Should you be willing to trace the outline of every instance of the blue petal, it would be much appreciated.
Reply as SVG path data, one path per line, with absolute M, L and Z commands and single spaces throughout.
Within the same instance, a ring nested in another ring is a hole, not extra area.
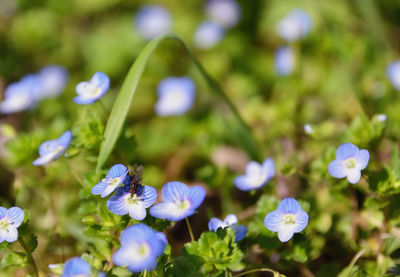
M 120 196 L 115 195 L 109 198 L 107 202 L 107 206 L 112 213 L 119 215 L 124 215 L 128 213 L 128 206 L 126 202 L 124 200 L 124 196 L 127 194 L 124 194 Z
M 65 148 L 68 146 L 72 138 L 72 132 L 68 130 L 69 131 L 67 131 L 61 135 L 58 139 L 59 144 Z
M 3 207 L 0 207 L 0 219 L 2 219 L 5 215 L 6 217 L 7 211 L 7 209 Z
M 103 182 L 99 182 L 99 183 L 92 187 L 91 192 L 92 194 L 97 195 L 102 194 L 108 185 L 107 183 Z
M 122 247 L 116 251 L 113 256 L 113 261 L 116 265 L 123 266 L 127 266 L 130 271 L 134 273 L 138 273 L 145 270 L 151 270 L 155 269 L 157 261 L 156 257 L 150 253 L 149 256 L 144 259 L 138 259 L 136 254 L 132 250 L 132 246 L 128 245 Z
M 140 35 L 146 39 L 152 39 L 157 37 L 162 34 L 166 33 L 170 30 L 172 21 L 170 13 L 163 6 L 159 5 L 146 5 L 141 8 L 137 13 L 135 20 L 135 25 Z
M 359 152 L 355 157 L 357 165 L 357 168 L 361 170 L 365 169 L 368 164 L 370 156 L 370 155 L 368 151 L 369 150 L 363 149 L 359 151 Z
M 157 191 L 155 188 L 145 185 L 147 186 L 143 186 L 142 193 L 140 196 L 145 197 L 142 200 L 143 203 L 145 208 L 147 208 L 151 206 L 155 201 L 157 198 Z
M 105 92 L 109 89 L 110 81 L 109 77 L 103 72 L 96 72 L 91 79 L 90 82 L 96 86 L 96 87 L 101 88 L 104 92 L 99 98 L 104 95 Z
M 194 209 L 198 208 L 202 203 L 204 200 L 206 193 L 205 189 L 203 187 L 199 186 L 194 186 L 189 188 L 189 192 L 187 197 L 188 199 L 191 203 L 191 208 Z
M 24 216 L 24 211 L 18 207 L 13 207 L 9 209 L 8 209 L 7 213 L 8 217 L 12 220 L 14 228 L 15 227 L 19 227 L 23 221 L 25 214 Z
M 276 72 L 281 76 L 285 76 L 290 75 L 293 71 L 295 67 L 295 52 L 289 47 L 285 46 L 278 49 L 275 53 L 275 59 L 274 63 Z
M 162 189 L 162 200 L 165 202 L 176 202 L 181 200 L 185 198 L 189 193 L 189 188 L 183 183 L 176 181 L 172 182 L 169 182 L 164 185 Z
M 283 213 L 290 213 L 295 214 L 298 212 L 302 211 L 302 209 L 298 201 L 292 198 L 284 198 L 279 204 L 277 208 L 277 211 L 279 211 Z
M 302 211 L 295 215 L 295 222 L 296 228 L 295 226 L 294 232 L 297 233 L 303 231 L 308 224 L 308 221 L 309 217 L 307 213 L 303 211 Z
M 238 221 L 236 215 L 232 214 L 230 214 L 226 216 L 223 222 L 228 226 L 233 226 L 231 225 L 237 224 Z
M 221 25 L 215 22 L 211 21 L 203 21 L 197 28 L 194 34 L 194 41 L 197 47 L 201 49 L 207 49 L 211 48 L 217 44 L 222 40 L 225 35 L 225 31 Z
M 110 170 L 108 171 L 107 176 L 108 177 L 112 178 L 112 179 L 120 177 L 127 174 L 128 172 L 128 171 L 125 165 L 121 164 L 114 164 L 116 165 L 112 166 Z
M 87 263 L 82 259 L 78 257 L 76 257 L 69 259 L 64 265 L 62 277 L 72 277 L 79 274 L 84 274 L 88 276 L 90 275 L 90 265 Z
M 94 98 L 92 99 L 82 97 L 78 95 L 79 96 L 74 97 L 73 100 L 76 104 L 84 105 L 91 104 L 97 101 L 97 97 L 95 100 Z
M 247 227 L 243 225 L 234 225 L 236 226 L 232 226 L 232 228 L 235 232 L 235 242 L 242 240 L 246 235 L 247 231 Z
M 154 217 L 162 219 L 166 219 L 172 221 L 179 221 L 185 218 L 194 214 L 194 209 L 189 208 L 185 210 L 180 209 L 178 205 L 180 205 L 172 202 L 163 202 L 157 204 L 150 208 L 150 214 Z
M 336 153 L 336 160 L 344 160 L 350 157 L 352 157 L 356 155 L 358 153 L 359 149 L 357 146 L 351 143 L 347 143 L 340 145 Z
M 330 175 L 336 178 L 342 178 L 346 177 L 346 174 L 345 169 L 343 165 L 341 160 L 335 160 L 331 162 L 328 167 L 328 171 Z
M 273 178 L 275 174 L 275 169 L 274 162 L 272 158 L 268 158 L 263 162 L 262 167 L 263 171 L 267 172 L 267 180 Z
M 32 164 L 35 166 L 38 166 L 43 165 L 48 163 L 54 159 L 54 155 L 50 154 L 46 154 L 48 155 L 42 156 L 40 157 L 35 160 L 34 160 Z
M 273 232 L 278 232 L 281 222 L 282 212 L 277 210 L 267 214 L 264 220 L 264 224 L 266 228 Z
M 208 221 L 208 225 L 209 231 L 217 231 L 218 228 L 223 228 L 224 222 L 217 218 L 211 218 L 209 222 Z
M 248 191 L 254 189 L 247 181 L 247 177 L 244 175 L 240 175 L 242 176 L 237 176 L 233 181 L 236 187 L 240 190 L 244 191 Z

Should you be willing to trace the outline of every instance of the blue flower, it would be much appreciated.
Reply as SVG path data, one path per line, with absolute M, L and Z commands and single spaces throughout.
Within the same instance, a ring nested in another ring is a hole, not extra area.
M 293 50 L 289 47 L 285 46 L 278 49 L 275 54 L 275 60 L 274 65 L 275 63 L 275 69 L 278 74 L 282 76 L 286 76 L 292 73 L 294 69 L 295 65 L 295 54 Z
M 17 207 L 13 207 L 7 210 L 6 208 L 2 207 L 0 207 L 0 244 L 4 241 L 11 242 L 15 242 L 18 238 L 18 233 L 17 229 L 21 224 L 24 218 L 24 213 L 21 209 Z
M 43 68 L 41 70 L 38 74 L 41 84 L 42 88 L 40 93 L 42 98 L 58 96 L 64 89 L 67 83 L 68 79 L 68 71 L 62 66 L 51 65 Z
M 312 21 L 308 13 L 303 10 L 299 9 L 294 9 L 284 18 L 277 23 L 277 31 L 280 36 L 287 41 L 292 42 L 304 37 L 308 34 L 311 29 L 312 25 Z
M 246 171 L 245 175 L 238 176 L 234 179 L 234 183 L 239 190 L 246 191 L 257 189 L 262 187 L 275 175 L 274 162 L 272 158 L 268 158 L 261 164 L 254 161 L 249 162 L 246 167 Z
M 163 6 L 159 5 L 146 5 L 141 8 L 137 13 L 135 20 L 135 25 L 140 35 L 145 39 L 150 40 L 157 37 L 170 31 L 172 23 L 171 15 Z
M 89 82 L 86 81 L 78 83 L 76 87 L 76 91 L 78 95 L 77 97 L 73 98 L 73 101 L 78 104 L 84 105 L 93 103 L 105 95 L 105 94 L 109 88 L 110 82 L 109 77 L 105 73 L 101 72 L 96 72 L 93 76 Z
M 204 200 L 206 192 L 204 188 L 200 186 L 193 186 L 189 188 L 184 183 L 176 181 L 166 183 L 162 189 L 162 202 L 155 205 L 150 209 L 150 214 L 154 217 L 162 219 L 166 219 L 172 221 L 178 221 L 190 216 L 194 214 L 196 208 L 198 208 Z
M 235 232 L 235 242 L 242 240 L 245 236 L 247 232 L 247 227 L 243 225 L 237 225 L 238 219 L 237 221 L 237 217 L 233 214 L 229 214 L 229 215 L 225 217 L 224 221 L 221 220 L 217 218 L 211 218 L 208 224 L 209 229 L 210 231 L 214 231 L 216 232 L 218 228 L 223 228 L 231 227 Z
M 189 110 L 192 106 L 194 101 L 195 95 L 195 85 L 192 79 L 185 77 L 169 77 L 162 80 L 159 84 L 157 90 L 158 96 L 158 100 L 155 106 L 155 112 L 160 116 L 164 116 L 179 115 L 183 114 Z
M 167 242 L 165 235 L 163 233 L 155 231 L 146 225 L 140 223 L 128 227 L 122 231 L 120 238 L 121 246 L 113 255 L 113 263 L 119 266 L 127 266 L 130 271 L 134 273 L 140 272 L 146 270 L 152 270 L 156 268 L 157 264 L 157 258 L 164 252 Z
M 128 171 L 128 170 L 125 165 L 121 164 L 114 164 L 108 172 L 105 178 L 103 179 L 91 189 L 92 194 L 97 195 L 101 194 L 102 199 L 103 198 L 107 196 L 113 192 L 116 188 L 124 182 L 127 177 Z M 128 181 L 129 183 L 129 178 Z
M 0 113 L 7 114 L 14 113 L 29 109 L 35 105 L 38 96 L 41 88 L 39 78 L 35 75 L 31 74 L 26 76 L 19 81 L 11 84 L 7 87 L 4 93 L 4 98 L 0 105 Z
M 273 232 L 278 232 L 278 237 L 281 242 L 286 242 L 292 238 L 293 234 L 303 231 L 308 224 L 308 220 L 309 216 L 305 211 L 303 211 L 299 203 L 295 199 L 291 198 L 286 198 L 281 201 L 276 210 L 267 214 L 264 220 L 264 224 L 266 228 Z
M 360 181 L 361 175 L 361 170 L 365 169 L 368 164 L 370 156 L 368 150 L 365 149 L 359 150 L 359 148 L 353 144 L 349 143 L 340 145 L 336 153 L 336 159 L 329 164 L 328 169 L 330 175 L 336 178 L 342 178 L 346 177 L 350 183 L 355 184 Z
M 231 28 L 237 24 L 241 16 L 241 9 L 237 2 L 233 0 L 209 0 L 206 5 L 206 14 L 211 20 L 220 24 L 226 28 Z
M 137 190 L 133 195 L 130 192 L 130 188 L 128 184 L 122 187 L 118 187 L 116 191 L 116 195 L 112 196 L 107 202 L 107 206 L 111 212 L 118 215 L 122 215 L 129 214 L 133 219 L 138 220 L 143 220 L 146 216 L 146 208 L 150 207 L 155 201 L 157 197 L 157 192 L 155 188 L 148 186 L 139 186 Z M 129 179 L 129 176 L 126 177 Z
M 68 260 L 64 265 L 63 270 L 62 277 L 87 277 L 92 276 L 91 273 L 91 269 L 90 265 L 81 258 L 79 257 L 73 257 Z
M 39 153 L 40 157 L 34 161 L 33 160 L 33 165 L 38 166 L 43 165 L 49 162 L 58 158 L 64 153 L 68 146 L 72 138 L 72 134 L 71 131 L 66 131 L 65 133 L 61 135 L 58 139 L 46 141 L 40 145 L 39 149 Z
M 225 32 L 223 28 L 218 24 L 211 21 L 206 21 L 202 23 L 201 23 L 198 27 L 194 34 L 194 42 L 198 48 L 203 49 L 207 49 L 211 48 L 220 42 L 223 38 L 225 34 Z
M 389 79 L 392 84 L 395 88 L 396 90 L 400 90 L 400 60 L 397 61 L 392 63 L 391 63 L 388 65 L 386 71 Z

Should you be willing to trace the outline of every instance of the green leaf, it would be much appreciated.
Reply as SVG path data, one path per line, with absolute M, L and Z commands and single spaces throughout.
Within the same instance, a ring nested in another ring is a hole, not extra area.
M 237 143 L 241 145 L 250 155 L 253 159 L 259 159 L 260 154 L 259 149 L 250 133 L 249 129 L 232 103 L 220 87 L 217 82 L 213 80 L 194 56 L 181 38 L 174 34 L 166 34 L 155 39 L 149 42 L 137 58 L 130 69 L 112 108 L 109 119 L 107 123 L 97 162 L 96 171 L 99 171 L 105 163 L 113 150 L 120 134 L 138 84 L 148 60 L 150 56 L 159 44 L 166 39 L 173 39 L 177 41 L 183 46 L 193 62 L 213 92 L 223 99 L 230 108 L 235 119 L 234 123 L 230 123 L 230 130 L 234 133 L 232 137 L 237 138 Z
M 0 269 L 6 268 L 9 267 L 22 267 L 26 266 L 28 258 L 27 258 L 26 254 L 17 252 L 8 252 L 1 260 L 0 265 Z
M 225 229 L 220 229 L 216 232 L 204 232 L 201 236 L 198 241 L 187 243 L 182 250 L 183 256 L 187 257 L 196 262 L 196 264 L 202 261 L 201 271 L 210 273 L 215 270 L 219 271 L 234 270 L 240 270 L 244 268 L 241 262 L 243 254 L 236 243 L 234 243 L 235 237 L 235 233 L 230 227 Z

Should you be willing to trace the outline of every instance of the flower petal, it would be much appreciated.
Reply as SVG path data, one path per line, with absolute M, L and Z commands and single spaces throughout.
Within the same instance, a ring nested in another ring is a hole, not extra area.
M 354 156 L 358 153 L 359 149 L 357 146 L 351 143 L 346 143 L 339 146 L 339 147 L 336 153 L 336 160 L 344 160 L 350 157 Z
M 219 219 L 214 217 L 213 219 L 212 217 L 208 223 L 209 232 L 210 231 L 214 231 L 216 232 L 218 228 L 223 228 L 225 227 L 223 221 L 222 221 Z
M 303 231 L 308 224 L 308 221 L 309 217 L 307 213 L 303 211 L 302 211 L 295 215 L 295 227 L 293 231 L 296 233 Z
M 185 218 L 194 214 L 194 210 L 189 207 L 188 208 L 183 210 L 183 209 L 179 207 L 177 203 L 171 202 L 163 202 L 157 204 L 150 208 L 150 214 L 154 217 L 162 219 L 166 219 L 172 221 L 179 221 Z
M 272 158 L 268 158 L 263 162 L 262 166 L 262 170 L 266 172 L 267 174 L 267 179 L 271 179 L 275 174 L 275 169 L 274 162 Z
M 135 204 L 128 204 L 127 207 L 130 217 L 131 217 L 136 220 L 143 220 L 146 216 L 146 210 L 142 202 L 139 201 Z
M 202 203 L 204 200 L 206 193 L 205 189 L 203 187 L 199 186 L 193 186 L 189 188 L 188 196 L 187 197 L 191 203 L 191 208 L 194 209 L 198 208 Z
M 189 192 L 189 188 L 183 183 L 176 181 L 172 181 L 174 182 L 169 182 L 164 185 L 162 189 L 162 200 L 166 202 L 176 202 L 181 200 L 186 196 L 187 196 Z
M 107 183 L 103 182 L 99 182 L 99 183 L 92 187 L 91 192 L 92 194 L 97 195 L 102 194 L 108 185 Z
M 357 154 L 355 158 L 356 160 L 356 164 L 358 169 L 361 170 L 365 169 L 368 164 L 370 156 L 369 151 L 365 149 L 361 149 L 363 150 L 360 150 L 358 154 Z
M 236 226 L 232 226 L 232 228 L 235 232 L 235 242 L 242 240 L 246 235 L 247 231 L 247 227 L 243 225 L 238 225 L 240 226 L 234 225 Z
M 240 175 L 242 176 L 237 176 L 233 181 L 236 187 L 240 190 L 244 191 L 248 191 L 254 189 L 254 187 L 249 184 L 248 179 L 246 175 Z
M 0 241 L 4 240 L 8 242 L 13 242 L 17 241 L 18 237 L 18 233 L 17 228 L 13 227 L 15 226 L 10 226 L 6 229 L 4 229 L 0 230 Z
M 254 161 L 250 161 L 246 166 L 246 171 L 245 169 L 246 175 L 255 175 L 257 176 L 261 174 L 262 170 L 260 164 Z
M 125 165 L 121 164 L 114 164 L 116 165 L 112 166 L 110 170 L 108 171 L 107 176 L 108 177 L 112 178 L 112 179 L 120 177 L 125 175 L 129 172 L 128 171 Z M 124 181 L 125 179 L 124 177 L 124 180 L 121 180 L 121 182 Z
M 282 228 L 282 229 L 278 231 L 278 237 L 281 242 L 286 242 L 291 239 L 294 233 L 292 229 L 290 228 Z
M 127 203 L 124 201 L 126 193 L 125 195 L 117 196 L 115 195 L 108 199 L 107 204 L 107 206 L 112 213 L 119 215 L 124 215 L 128 213 L 128 210 Z
M 330 175 L 336 178 L 342 178 L 346 177 L 346 172 L 341 160 L 335 160 L 331 162 L 328 167 L 328 171 Z
M 226 225 L 227 226 L 231 226 L 235 224 L 237 224 L 238 221 L 236 215 L 232 214 L 230 214 L 226 216 L 224 220 L 224 222 Z
M 44 156 L 42 156 L 33 161 L 33 165 L 36 166 L 38 166 L 46 164 L 55 159 L 55 153 L 51 153 L 49 154 L 48 154 Z
M 264 220 L 264 224 L 266 228 L 273 232 L 278 232 L 279 228 L 280 228 L 281 222 L 282 212 L 281 212 L 277 210 L 275 211 L 273 211 L 267 214 Z
M 277 210 L 283 213 L 288 213 L 295 214 L 303 210 L 298 202 L 298 201 L 292 198 L 284 198 L 279 204 L 277 208 Z
M 354 184 L 358 183 L 361 177 L 361 171 L 357 169 L 351 169 L 353 170 L 348 170 L 347 173 L 347 178 L 350 183 Z
M 7 209 L 3 207 L 0 207 L 0 219 L 2 219 L 5 215 L 6 217 L 7 211 Z
M 64 265 L 62 277 L 71 277 L 79 275 L 85 275 L 89 276 L 90 272 L 90 265 L 82 259 L 78 257 L 76 257 L 69 259 Z
M 23 221 L 25 214 L 24 216 L 24 211 L 18 207 L 11 207 L 13 208 L 8 209 L 7 214 L 9 218 L 10 218 L 13 223 L 13 227 L 17 228 L 18 227 L 20 226 Z
M 142 192 L 141 197 L 142 195 L 142 200 L 141 200 L 145 208 L 147 208 L 151 206 L 155 201 L 157 197 L 157 191 L 155 188 L 145 185 L 147 186 L 143 186 Z

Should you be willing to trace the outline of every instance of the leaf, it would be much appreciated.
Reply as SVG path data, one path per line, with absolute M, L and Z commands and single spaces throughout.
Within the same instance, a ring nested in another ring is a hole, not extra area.
M 148 60 L 150 56 L 158 45 L 165 39 L 173 39 L 179 42 L 185 49 L 193 62 L 213 92 L 223 99 L 225 103 L 229 106 L 235 119 L 235 123 L 229 122 L 233 137 L 238 138 L 237 143 L 241 145 L 250 155 L 253 159 L 259 159 L 259 149 L 250 133 L 249 129 L 232 103 L 217 83 L 213 80 L 194 56 L 181 38 L 174 34 L 166 34 L 155 39 L 149 42 L 137 58 L 130 69 L 112 108 L 109 119 L 106 126 L 97 162 L 96 171 L 99 171 L 103 166 L 112 152 L 120 134 L 138 84 Z
M 27 258 L 26 254 L 17 252 L 10 252 L 4 256 L 1 260 L 0 265 L 0 269 L 10 267 L 24 267 L 27 263 L 28 258 Z

